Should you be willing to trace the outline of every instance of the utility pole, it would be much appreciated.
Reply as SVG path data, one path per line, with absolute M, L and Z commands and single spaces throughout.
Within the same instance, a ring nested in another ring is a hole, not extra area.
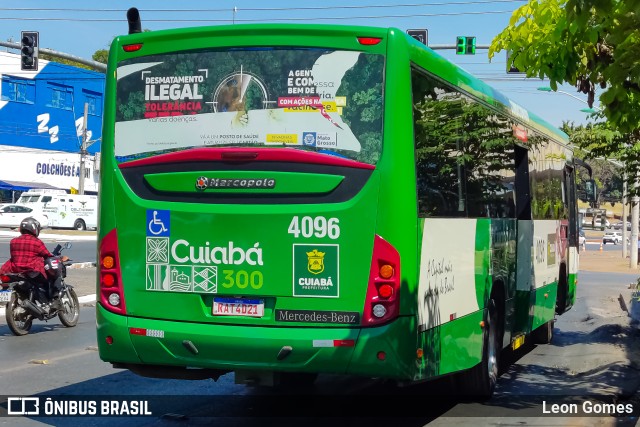
M 79 189 L 79 194 L 84 195 L 85 166 L 85 157 L 87 153 L 87 136 L 88 114 L 88 103 L 84 103 L 84 117 L 82 135 L 82 142 L 80 152 L 80 166 Z

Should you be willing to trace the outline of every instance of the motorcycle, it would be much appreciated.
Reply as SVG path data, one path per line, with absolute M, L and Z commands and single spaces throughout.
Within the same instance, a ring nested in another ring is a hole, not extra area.
M 53 301 L 50 295 L 50 287 L 36 282 L 23 273 L 0 273 L 0 302 L 7 302 L 5 313 L 7 325 L 14 335 L 21 336 L 28 334 L 34 319 L 47 321 L 57 316 L 62 324 L 67 327 L 75 327 L 79 319 L 79 305 L 78 298 L 72 286 L 65 283 L 66 273 L 66 267 L 72 264 L 71 260 L 61 262 L 61 251 L 71 247 L 71 243 L 67 242 L 64 246 L 58 244 L 51 253 L 55 256 L 45 259 L 45 269 L 52 282 L 57 276 L 61 279 L 59 295 L 60 304 L 59 308 L 52 306 Z

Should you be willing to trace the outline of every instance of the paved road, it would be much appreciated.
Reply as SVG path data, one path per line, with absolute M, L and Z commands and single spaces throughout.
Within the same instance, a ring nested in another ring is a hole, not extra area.
M 640 334 L 620 309 L 617 297 L 637 275 L 583 272 L 576 306 L 556 321 L 553 344 L 537 346 L 529 345 L 515 353 L 506 353 L 512 364 L 503 369 L 495 397 L 485 404 L 466 403 L 446 396 L 447 384 L 443 382 L 401 389 L 390 389 L 383 381 L 321 376 L 317 387 L 312 392 L 264 390 L 235 385 L 232 373 L 222 376 L 218 382 L 166 380 L 143 378 L 101 362 L 96 354 L 94 304 L 83 304 L 79 326 L 75 328 L 63 328 L 56 319 L 48 323 L 35 322 L 32 333 L 25 337 L 13 337 L 0 318 L 0 373 L 4 395 L 33 395 L 89 398 L 133 396 L 150 401 L 153 416 L 140 418 L 78 418 L 12 419 L 8 425 L 29 426 L 48 424 L 59 426 L 141 426 L 220 425 L 224 426 L 267 425 L 359 425 L 377 426 L 462 425 L 482 426 L 512 424 L 507 417 L 517 417 L 517 425 L 609 425 L 624 426 L 636 424 L 635 418 L 551 418 L 542 414 L 539 398 L 567 400 L 596 394 L 640 407 L 640 399 L 636 398 L 640 377 L 636 369 L 640 347 Z M 79 293 L 92 292 L 95 269 L 83 269 L 70 272 L 69 280 L 75 282 Z M 264 418 L 264 415 L 290 415 L 282 418 Z M 322 415 L 342 415 L 346 417 L 326 419 Z M 167 400 L 156 400 L 158 395 L 168 395 Z

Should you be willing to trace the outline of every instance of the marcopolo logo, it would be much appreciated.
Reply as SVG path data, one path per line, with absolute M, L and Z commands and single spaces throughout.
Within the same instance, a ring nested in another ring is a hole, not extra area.
M 209 178 L 202 176 L 197 178 L 195 183 L 196 189 L 203 191 L 208 188 L 219 189 L 271 189 L 275 188 L 276 180 L 272 178 Z
M 321 297 L 327 297 L 332 298 L 339 297 L 339 246 L 330 244 L 307 245 L 305 244 L 293 244 L 293 296 Z

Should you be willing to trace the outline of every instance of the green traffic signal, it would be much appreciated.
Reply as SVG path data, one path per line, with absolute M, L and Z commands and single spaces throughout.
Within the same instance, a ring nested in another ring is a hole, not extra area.
M 476 52 L 476 37 L 464 36 L 458 36 L 456 42 L 456 55 L 474 55 Z
M 466 49 L 466 37 L 459 36 L 457 37 L 456 46 L 456 53 L 457 55 L 461 55 L 465 53 Z

